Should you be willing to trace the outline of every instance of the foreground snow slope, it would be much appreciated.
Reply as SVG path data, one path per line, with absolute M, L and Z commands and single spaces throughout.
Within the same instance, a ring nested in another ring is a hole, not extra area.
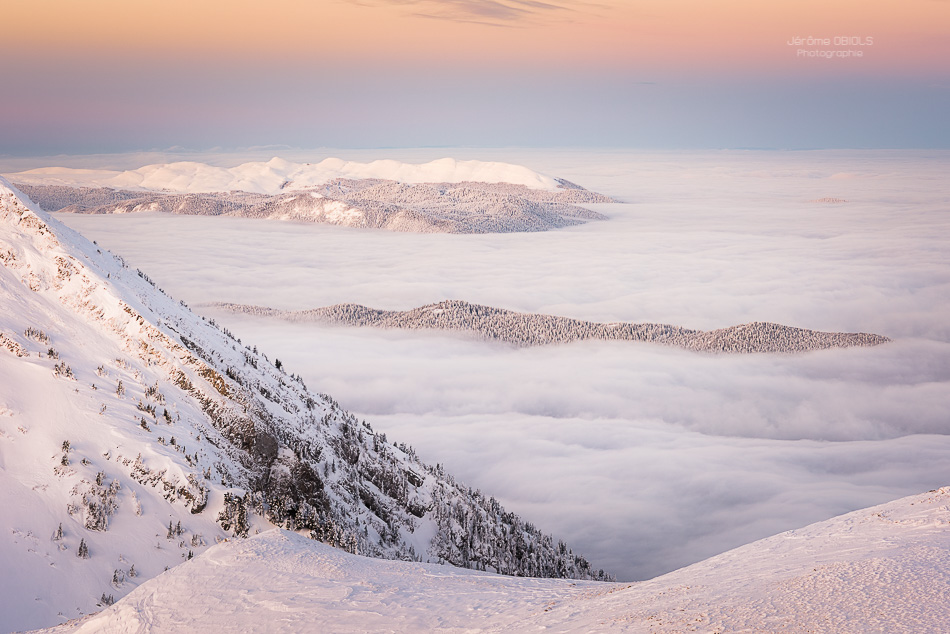
M 55 629 L 59 632 L 205 631 L 308 632 L 533 631 L 582 632 L 945 632 L 950 612 L 950 487 L 841 516 L 762 540 L 644 583 L 612 584 L 503 577 L 440 565 L 382 561 L 351 555 L 287 532 L 269 531 L 248 540 L 220 544 L 195 559 L 153 579 L 101 614 Z
M 522 166 L 507 163 L 445 158 L 421 164 L 413 164 L 392 160 L 380 160 L 364 163 L 328 158 L 318 163 L 294 163 L 276 157 L 266 162 L 249 162 L 229 169 L 195 162 L 180 162 L 150 165 L 133 170 L 119 171 L 60 168 L 43 168 L 20 173 L 10 177 L 17 182 L 39 185 L 99 186 L 121 189 L 186 192 L 191 193 L 241 191 L 265 194 L 276 194 L 286 189 L 303 189 L 318 186 L 337 178 L 360 179 L 383 179 L 409 183 L 459 183 L 467 181 L 523 185 L 529 188 L 556 191 L 560 181 Z
M 53 625 L 97 609 L 130 592 L 138 584 L 226 539 L 278 526 L 366 555 L 455 564 L 506 573 L 587 578 L 595 574 L 585 560 L 489 498 L 460 484 L 442 470 L 419 461 L 410 447 L 395 444 L 343 409 L 327 395 L 310 392 L 300 379 L 164 294 L 145 275 L 58 223 L 0 178 L 0 538 L 0 631 Z

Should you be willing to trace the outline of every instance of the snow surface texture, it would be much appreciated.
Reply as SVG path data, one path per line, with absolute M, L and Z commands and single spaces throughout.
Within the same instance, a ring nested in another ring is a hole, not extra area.
M 313 222 L 354 227 L 425 233 L 500 233 L 547 230 L 580 224 L 592 219 L 603 220 L 607 217 L 570 203 L 613 203 L 610 198 L 559 179 L 557 191 L 534 189 L 522 184 L 476 182 L 408 184 L 391 180 L 369 179 L 333 179 L 325 184 L 300 191 L 291 180 L 285 183 L 286 192 L 274 195 L 234 191 L 218 193 L 161 193 L 82 187 L 49 186 L 18 184 L 45 211 L 99 214 L 155 211 L 189 215 L 219 215 Z
M 507 163 L 443 158 L 420 164 L 411 164 L 393 160 L 377 160 L 365 163 L 328 158 L 316 163 L 295 163 L 275 157 L 266 162 L 250 162 L 229 168 L 188 161 L 149 165 L 133 170 L 119 171 L 64 168 L 41 168 L 6 176 L 12 180 L 33 185 L 94 186 L 128 190 L 199 193 L 241 191 L 263 194 L 276 194 L 289 189 L 307 189 L 323 185 L 335 179 L 379 179 L 410 183 L 460 183 L 468 181 L 491 183 L 508 183 L 553 192 L 564 186 L 558 179 L 538 173 L 524 166 Z
M 108 604 L 144 581 L 225 539 L 280 525 L 354 552 L 377 556 L 452 563 L 513 574 L 599 577 L 582 558 L 478 492 L 458 484 L 440 468 L 420 463 L 409 446 L 394 446 L 327 396 L 310 393 L 301 380 L 164 294 L 148 277 L 54 220 L 0 178 L 0 500 L 0 562 L 0 630 L 47 626 Z
M 437 565 L 373 560 L 342 552 L 285 531 L 269 531 L 247 540 L 222 544 L 148 582 L 102 613 L 51 631 L 63 633 L 154 631 L 277 632 L 523 632 L 543 630 L 562 632 L 757 632 L 825 632 L 864 634 L 870 632 L 942 632 L 950 621 L 950 487 L 851 513 L 753 543 L 649 581 L 632 584 L 603 584 L 503 577 Z
M 522 313 L 454 300 L 448 300 L 405 311 L 378 310 L 355 304 L 342 304 L 309 310 L 285 311 L 264 307 L 215 302 L 211 307 L 242 314 L 281 319 L 298 323 L 320 323 L 350 326 L 413 330 L 421 329 L 446 330 L 473 333 L 479 338 L 502 341 L 523 347 L 593 339 L 597 340 L 650 342 L 704 352 L 743 353 L 762 353 L 771 352 L 792 353 L 833 348 L 879 345 L 888 341 L 887 337 L 866 333 L 827 333 L 769 323 L 758 322 L 709 331 L 699 331 L 663 324 L 597 323 L 548 315 Z

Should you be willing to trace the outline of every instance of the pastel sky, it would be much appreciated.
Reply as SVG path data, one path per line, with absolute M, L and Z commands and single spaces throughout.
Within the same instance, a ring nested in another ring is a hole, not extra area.
M 950 147 L 950 3 L 946 0 L 494 0 L 135 0 L 4 0 L 0 46 L 0 154 L 79 153 L 179 147 L 198 149 L 277 145 L 300 147 L 482 146 L 780 147 Z

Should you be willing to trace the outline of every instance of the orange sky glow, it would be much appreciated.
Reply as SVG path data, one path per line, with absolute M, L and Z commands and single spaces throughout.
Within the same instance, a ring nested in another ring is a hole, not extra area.
M 950 147 L 950 0 L 267 0 L 3 0 L 0 46 L 0 120 L 15 124 L 0 126 L 0 153 L 155 147 L 237 147 L 260 145 L 367 147 L 434 145 L 618 145 L 654 147 Z M 788 44 L 795 38 L 828 38 L 824 43 Z
M 946 72 L 950 55 L 950 2 L 931 0 L 840 0 L 832 3 L 813 0 L 727 0 L 603 1 L 551 0 L 550 7 L 500 16 L 478 14 L 468 9 L 478 4 L 461 0 L 367 0 L 273 1 L 93 0 L 78 2 L 71 0 L 8 0 L 4 13 L 9 23 L 20 26 L 0 42 L 4 54 L 53 59 L 112 59 L 117 63 L 158 63 L 196 58 L 220 64 L 337 65 L 346 67 L 367 65 L 458 66 L 468 69 L 496 67 L 555 70 L 559 67 L 675 72 L 821 72 L 821 64 L 805 66 L 786 41 L 795 36 L 874 38 L 874 44 L 863 48 L 861 67 L 849 62 L 848 71 L 894 73 Z M 841 60 L 810 60 L 830 67 Z M 507 0 L 506 6 L 518 8 L 515 0 Z

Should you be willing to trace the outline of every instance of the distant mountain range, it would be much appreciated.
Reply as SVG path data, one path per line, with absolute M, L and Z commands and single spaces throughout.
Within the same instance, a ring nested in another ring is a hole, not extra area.
M 6 175 L 9 180 L 30 185 L 49 185 L 82 186 L 139 191 L 157 191 L 183 193 L 202 193 L 240 191 L 263 194 L 277 194 L 287 190 L 305 190 L 321 186 L 335 179 L 365 180 L 370 179 L 390 180 L 408 184 L 477 182 L 488 183 L 509 183 L 539 190 L 556 191 L 562 184 L 561 180 L 516 164 L 445 158 L 419 164 L 408 163 L 392 160 L 378 160 L 365 163 L 328 158 L 316 163 L 295 163 L 277 157 L 265 162 L 249 162 L 233 167 L 222 167 L 203 163 L 186 161 L 148 165 L 137 169 L 124 171 L 54 167 L 41 168 Z
M 96 214 L 152 211 L 180 214 L 233 216 L 314 222 L 355 227 L 426 233 L 488 233 L 544 231 L 607 218 L 578 204 L 617 202 L 609 197 L 593 192 L 563 179 L 541 175 L 522 166 L 447 159 L 418 165 L 384 161 L 362 164 L 329 159 L 317 164 L 295 164 L 275 159 L 266 163 L 250 163 L 228 169 L 193 163 L 178 163 L 150 166 L 127 172 L 93 172 L 61 169 L 32 170 L 12 176 L 18 187 L 46 211 Z
M 289 321 L 408 330 L 428 329 L 470 333 L 481 339 L 501 341 L 522 347 L 552 344 L 583 340 L 634 341 L 654 343 L 710 353 L 793 353 L 832 348 L 879 345 L 889 341 L 888 337 L 867 333 L 822 332 L 764 322 L 756 322 L 708 331 L 693 330 L 671 325 L 648 323 L 599 323 L 543 314 L 523 313 L 455 300 L 448 300 L 405 311 L 379 310 L 356 304 L 341 304 L 308 310 L 288 311 L 257 306 L 227 303 L 218 303 L 209 305 L 233 312 L 281 319 Z

